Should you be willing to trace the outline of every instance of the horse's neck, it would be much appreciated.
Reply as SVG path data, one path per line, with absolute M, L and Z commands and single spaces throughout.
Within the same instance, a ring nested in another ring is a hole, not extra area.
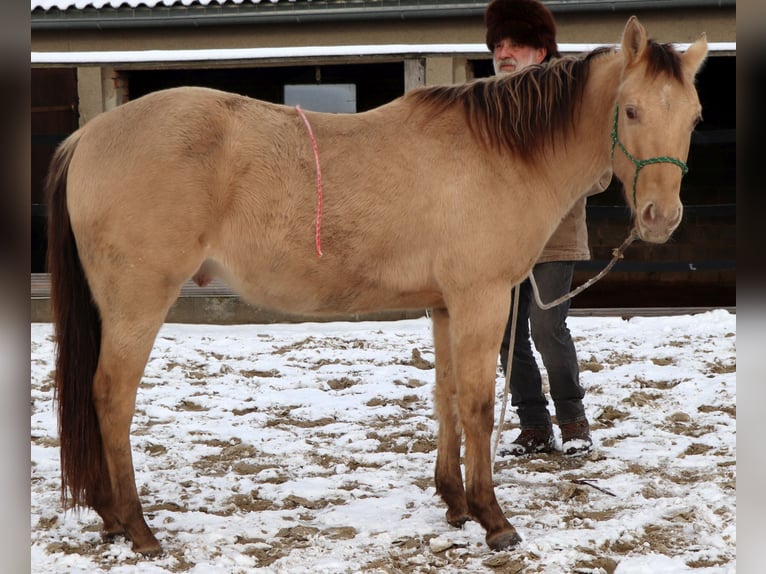
M 551 170 L 551 177 L 557 180 L 555 184 L 557 189 L 569 191 L 572 195 L 569 199 L 573 203 L 588 192 L 594 183 L 611 167 L 611 131 L 614 109 L 622 68 L 622 58 L 618 53 L 597 57 L 592 63 L 583 94 L 583 100 L 578 112 L 575 127 L 568 136 L 564 145 L 558 146 L 553 153 L 556 169 Z

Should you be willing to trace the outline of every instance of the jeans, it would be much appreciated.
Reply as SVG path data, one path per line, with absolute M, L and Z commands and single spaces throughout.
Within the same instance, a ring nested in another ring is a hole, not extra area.
M 536 303 L 530 280 L 526 279 L 519 286 L 519 300 L 516 335 L 510 383 L 511 403 L 517 409 L 522 429 L 545 429 L 550 427 L 551 421 L 547 407 L 548 403 L 543 392 L 541 374 L 532 351 L 530 336 L 541 356 L 548 375 L 551 396 L 559 424 L 575 422 L 586 419 L 582 401 L 585 392 L 579 381 L 579 368 L 575 349 L 566 321 L 570 300 L 548 310 L 541 310 Z M 575 263 L 570 261 L 541 263 L 534 266 L 533 271 L 542 302 L 547 303 L 570 291 Z M 502 370 L 507 373 L 507 366 L 511 333 L 511 315 L 509 317 L 500 351 Z

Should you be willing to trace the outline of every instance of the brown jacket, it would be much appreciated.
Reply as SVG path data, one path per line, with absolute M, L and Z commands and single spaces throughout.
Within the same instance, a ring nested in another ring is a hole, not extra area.
M 590 253 L 586 221 L 586 196 L 577 201 L 577 202 L 569 213 L 564 217 L 559 226 L 550 238 L 537 262 L 542 263 L 557 261 L 577 261 L 590 259 Z M 603 192 L 608 187 L 613 173 L 609 169 L 596 183 L 587 194 L 588 196 Z

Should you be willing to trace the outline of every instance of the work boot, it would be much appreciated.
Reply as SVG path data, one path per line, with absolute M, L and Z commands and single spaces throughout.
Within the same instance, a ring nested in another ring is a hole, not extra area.
M 552 428 L 550 427 L 546 429 L 522 429 L 518 437 L 510 444 L 510 448 L 499 453 L 505 456 L 509 455 L 518 456 L 540 453 L 548 453 L 553 451 L 555 446 L 554 438 Z
M 576 422 L 560 424 L 562 436 L 562 448 L 564 455 L 575 456 L 586 454 L 591 452 L 593 445 L 591 437 L 589 424 L 587 420 L 576 421 Z

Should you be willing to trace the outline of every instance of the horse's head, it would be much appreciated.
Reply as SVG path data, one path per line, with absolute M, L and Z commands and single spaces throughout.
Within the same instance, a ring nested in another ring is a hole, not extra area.
M 680 223 L 683 209 L 680 199 L 680 181 L 687 170 L 685 162 L 688 156 L 692 131 L 701 118 L 701 107 L 694 83 L 695 76 L 707 54 L 707 43 L 704 35 L 680 55 L 669 45 L 661 45 L 647 39 L 646 32 L 634 15 L 627 23 L 622 40 L 624 63 L 622 79 L 617 98 L 612 136 L 613 167 L 615 173 L 623 183 L 628 201 L 634 211 L 636 233 L 642 240 L 655 243 L 665 242 Z

